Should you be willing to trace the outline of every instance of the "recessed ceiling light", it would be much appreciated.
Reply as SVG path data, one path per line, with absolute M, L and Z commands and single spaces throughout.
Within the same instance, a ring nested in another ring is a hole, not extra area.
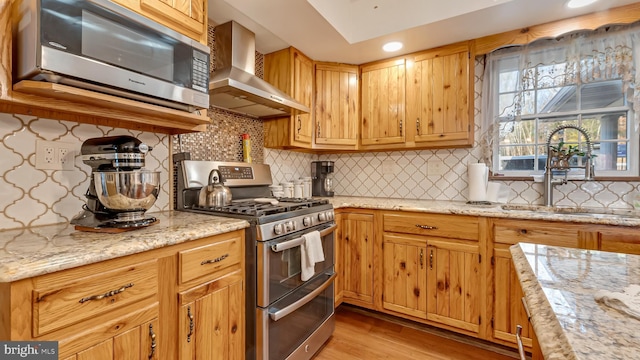
M 587 6 L 597 1 L 598 0 L 569 0 L 567 3 L 567 7 L 572 8 L 578 8 L 582 7 Z
M 400 42 L 394 41 L 395 42 L 390 42 L 383 45 L 383 50 L 387 52 L 392 52 L 400 50 L 403 46 L 404 45 Z

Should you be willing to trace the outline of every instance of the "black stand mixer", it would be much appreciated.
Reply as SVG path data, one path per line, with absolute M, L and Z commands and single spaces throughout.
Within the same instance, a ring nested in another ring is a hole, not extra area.
M 151 225 L 157 222 L 156 217 L 145 217 L 144 213 L 155 203 L 159 190 L 159 172 L 143 170 L 145 154 L 152 149 L 133 136 L 113 136 L 88 139 L 81 145 L 81 153 L 83 162 L 91 167 L 92 171 L 90 185 L 85 195 L 87 202 L 83 207 L 83 211 L 71 220 L 77 230 L 105 232 L 116 232 L 130 230 Z

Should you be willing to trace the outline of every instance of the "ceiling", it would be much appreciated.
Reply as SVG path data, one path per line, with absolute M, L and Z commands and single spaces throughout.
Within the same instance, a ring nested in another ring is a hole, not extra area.
M 256 50 L 265 54 L 293 45 L 314 60 L 360 64 L 470 39 L 607 9 L 637 2 L 633 0 L 600 0 L 594 4 L 580 9 L 570 9 L 565 6 L 566 0 L 340 0 L 209 0 L 208 16 L 212 25 L 221 24 L 233 19 L 256 34 Z M 395 53 L 384 53 L 381 48 L 387 41 L 402 41 L 405 47 Z

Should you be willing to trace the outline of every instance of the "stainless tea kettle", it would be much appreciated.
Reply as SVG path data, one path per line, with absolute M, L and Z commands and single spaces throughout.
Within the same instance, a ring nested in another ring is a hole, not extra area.
M 209 178 L 208 185 L 201 188 L 199 195 L 199 206 L 206 207 L 222 207 L 231 204 L 232 196 L 230 189 L 222 184 L 222 178 L 219 170 L 213 169 L 209 174 Z

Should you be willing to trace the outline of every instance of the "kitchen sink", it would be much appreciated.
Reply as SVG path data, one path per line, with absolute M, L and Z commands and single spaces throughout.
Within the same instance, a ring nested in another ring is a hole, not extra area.
M 523 212 L 543 214 L 552 214 L 578 216 L 586 216 L 594 218 L 635 218 L 640 219 L 640 211 L 629 209 L 606 209 L 600 208 L 578 207 L 549 206 L 535 205 L 528 205 L 508 204 L 500 206 L 503 210 L 511 212 Z

